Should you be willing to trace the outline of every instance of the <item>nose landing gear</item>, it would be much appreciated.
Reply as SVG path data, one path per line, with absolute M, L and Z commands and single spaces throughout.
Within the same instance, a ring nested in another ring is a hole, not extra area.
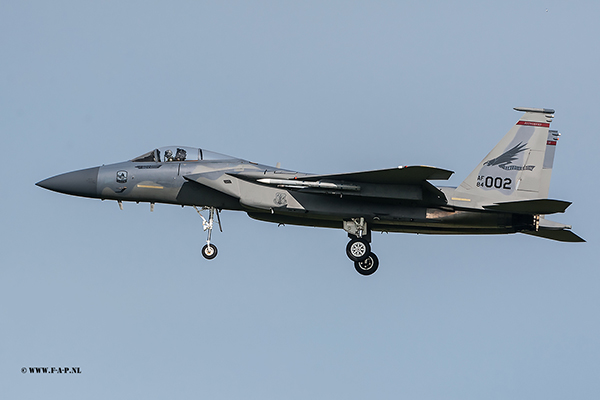
M 206 243 L 203 247 L 201 252 L 203 257 L 208 260 L 214 259 L 217 255 L 218 251 L 216 246 L 211 243 L 211 237 L 213 226 L 214 220 L 214 216 L 216 213 L 219 228 L 222 233 L 222 228 L 219 214 L 219 210 L 213 207 L 203 207 L 202 210 L 209 210 L 209 216 L 208 220 L 202 215 L 200 210 L 195 206 L 193 206 L 203 220 L 203 230 L 208 231 Z

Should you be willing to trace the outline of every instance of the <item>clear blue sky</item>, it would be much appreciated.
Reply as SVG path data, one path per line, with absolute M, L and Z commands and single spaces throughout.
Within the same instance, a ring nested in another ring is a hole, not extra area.
M 3 398 L 120 399 L 143 398 L 268 399 L 532 399 L 596 399 L 600 390 L 599 255 L 597 161 L 600 144 L 596 120 L 600 102 L 599 3 L 546 1 L 462 2 L 280 2 L 8 1 L 0 3 L 0 132 L 5 172 L 1 174 L 0 389 Z M 449 184 L 457 186 L 520 117 L 511 107 L 545 107 L 557 110 L 552 128 L 562 131 L 549 195 L 574 202 L 566 214 L 553 217 L 589 241 L 584 244 L 564 244 L 523 235 L 489 236 L 374 235 L 373 247 L 382 265 L 370 279 L 357 274 L 345 254 L 345 231 L 276 225 L 252 221 L 244 213 L 222 212 L 224 232 L 213 234 L 220 256 L 208 263 L 199 254 L 205 238 L 200 219 L 193 209 L 158 204 L 152 214 L 147 204 L 126 204 L 122 212 L 114 202 L 69 197 L 37 188 L 33 183 L 59 173 L 126 160 L 159 146 L 177 144 L 194 146 L 299 171 L 330 173 L 423 164 L 456 171 Z M 81 375 L 22 375 L 22 366 L 80 366 Z

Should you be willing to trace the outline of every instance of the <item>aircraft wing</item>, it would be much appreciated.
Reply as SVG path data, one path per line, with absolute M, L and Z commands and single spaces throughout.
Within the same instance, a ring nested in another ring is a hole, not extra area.
M 350 196 L 413 201 L 422 201 L 428 203 L 443 204 L 447 202 L 444 194 L 427 180 L 444 180 L 449 178 L 454 172 L 427 166 L 407 166 L 387 169 L 337 174 L 325 174 L 321 175 L 292 173 L 278 173 L 263 171 L 247 171 L 231 172 L 230 175 L 259 184 L 309 193 L 318 193 L 332 195 L 343 193 Z
M 416 184 L 426 180 L 447 180 L 455 172 L 447 170 L 428 166 L 400 166 L 395 168 L 358 172 L 337 174 L 313 175 L 303 176 L 302 180 L 310 181 L 327 180 L 336 180 L 348 182 L 384 184 Z

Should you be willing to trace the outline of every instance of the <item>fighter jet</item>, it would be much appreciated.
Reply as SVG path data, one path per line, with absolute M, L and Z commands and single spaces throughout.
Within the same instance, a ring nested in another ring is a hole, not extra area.
M 549 129 L 555 111 L 551 109 L 514 108 L 524 114 L 509 131 L 458 187 L 436 186 L 430 182 L 448 180 L 453 171 L 427 166 L 402 166 L 386 169 L 334 174 L 311 174 L 260 164 L 198 148 L 171 146 L 158 148 L 128 161 L 70 172 L 39 181 L 36 185 L 61 193 L 105 200 L 116 200 L 121 208 L 124 201 L 150 203 L 152 211 L 156 202 L 194 207 L 202 218 L 207 239 L 201 253 L 209 261 L 217 256 L 217 247 L 210 241 L 215 218 L 220 228 L 220 211 L 225 210 L 244 211 L 253 219 L 281 224 L 343 229 L 350 239 L 345 252 L 361 275 L 370 275 L 377 270 L 380 262 L 371 249 L 372 231 L 426 234 L 499 234 L 520 233 L 565 242 L 584 242 L 569 226 L 545 219 L 545 215 L 564 212 L 571 202 L 547 198 L 556 148 L 560 133 Z

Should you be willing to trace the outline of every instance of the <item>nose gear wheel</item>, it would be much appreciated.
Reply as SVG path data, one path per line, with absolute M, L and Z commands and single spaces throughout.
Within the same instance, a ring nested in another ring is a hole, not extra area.
M 201 252 L 202 252 L 203 257 L 207 259 L 208 260 L 214 259 L 217 255 L 218 251 L 217 252 L 217 247 L 213 244 L 207 244 L 205 245 L 204 245 Z

